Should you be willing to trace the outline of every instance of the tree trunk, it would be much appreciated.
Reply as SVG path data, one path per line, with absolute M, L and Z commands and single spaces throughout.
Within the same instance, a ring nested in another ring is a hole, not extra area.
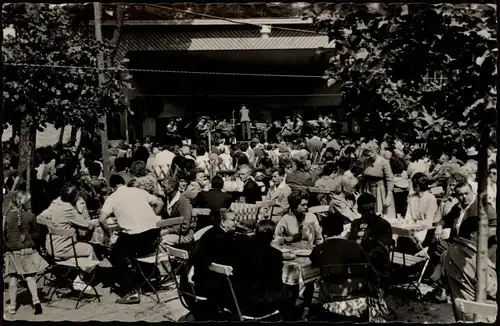
M 74 126 L 72 126 L 70 138 L 70 143 L 73 147 L 76 143 L 76 140 L 78 131 L 78 127 Z
M 488 217 L 485 210 L 485 206 L 487 203 L 487 150 L 489 142 L 489 129 L 486 123 L 481 133 L 478 166 L 478 200 L 477 200 L 479 216 L 479 227 L 477 241 L 476 272 L 477 282 L 475 297 L 475 302 L 482 302 L 486 301 L 487 292 L 488 262 L 488 240 L 489 236 Z M 475 314 L 474 320 L 480 322 L 482 315 Z
M 62 145 L 63 144 L 64 136 L 65 126 L 62 126 L 60 130 L 59 135 L 58 143 Z
M 34 163 L 36 140 L 36 125 L 32 121 L 31 117 L 27 116 L 21 123 L 19 139 L 19 175 L 22 180 L 26 182 L 26 191 L 30 193 L 31 178 L 37 177 L 26 172 L 29 170 L 31 172 L 34 167 Z

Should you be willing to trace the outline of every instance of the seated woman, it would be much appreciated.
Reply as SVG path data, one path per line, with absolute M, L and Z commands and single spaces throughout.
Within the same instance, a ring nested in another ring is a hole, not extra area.
M 74 243 L 74 252 L 71 238 L 57 235 L 47 236 L 45 247 L 49 254 L 60 259 L 68 259 L 76 257 L 80 258 L 89 258 L 93 260 L 97 260 L 92 244 L 82 241 L 89 238 L 92 231 L 98 226 L 99 222 L 97 219 L 91 220 L 86 209 L 81 200 L 76 186 L 70 185 L 65 185 L 61 192 L 61 196 L 52 202 L 48 208 L 39 215 L 40 216 L 51 221 L 54 228 L 63 229 L 74 229 L 77 231 L 73 239 Z M 73 284 L 75 289 L 80 289 L 85 287 L 83 280 L 78 275 Z M 94 265 L 83 271 L 89 273 L 94 269 Z
M 438 208 L 437 201 L 434 195 L 429 190 L 429 178 L 423 173 L 418 172 L 413 175 L 412 180 L 413 193 L 410 196 L 408 202 L 408 206 L 405 219 L 424 223 L 425 225 L 432 226 L 436 212 Z M 423 242 L 427 234 L 427 230 L 416 232 L 415 236 L 418 241 Z
M 322 310 L 314 320 L 363 322 L 384 320 L 384 312 L 377 309 L 378 305 L 373 305 L 373 300 L 379 300 L 378 279 L 373 269 L 362 266 L 352 266 L 358 264 L 370 264 L 360 244 L 353 241 L 343 239 L 340 235 L 343 230 L 344 220 L 338 216 L 329 216 L 322 220 L 323 234 L 326 241 L 315 247 L 310 256 L 311 264 L 323 270 L 321 284 L 319 291 L 319 301 Z M 380 303 L 384 306 L 385 302 L 381 299 Z
M 193 239 L 195 224 L 191 221 L 192 213 L 192 205 L 178 190 L 178 181 L 174 178 L 167 178 L 162 183 L 164 193 L 165 193 L 163 210 L 162 210 L 161 215 L 163 219 L 183 217 L 183 221 L 181 225 L 172 226 L 162 231 L 162 244 L 173 246 L 191 243 Z
M 323 242 L 322 234 L 318 219 L 314 214 L 307 212 L 308 196 L 305 192 L 297 191 L 299 192 L 292 193 L 288 198 L 290 209 L 288 213 L 281 218 L 276 227 L 274 243 L 283 244 L 290 244 L 303 241 L 316 245 Z M 308 234 L 307 238 L 302 235 Z
M 83 209 L 79 200 L 79 193 L 75 185 L 66 185 L 61 192 L 61 196 L 52 202 L 49 207 L 38 216 L 51 220 L 54 228 L 63 229 L 75 229 L 77 232 L 74 239 L 75 243 L 76 256 L 93 258 L 95 257 L 93 247 L 88 243 L 81 241 L 83 237 L 88 237 L 88 232 L 94 230 L 98 225 L 98 220 L 90 220 L 87 211 Z M 46 240 L 46 248 L 50 254 L 57 258 L 66 259 L 73 258 L 74 256 L 71 239 L 63 236 L 53 235 L 52 240 L 53 248 L 50 243 L 50 236 Z
M 135 179 L 133 182 L 133 186 L 137 188 L 142 189 L 153 195 L 157 196 L 161 194 L 161 190 L 159 185 L 155 177 L 151 174 L 149 174 L 146 165 L 143 161 L 136 161 L 132 163 L 130 168 L 130 172 Z

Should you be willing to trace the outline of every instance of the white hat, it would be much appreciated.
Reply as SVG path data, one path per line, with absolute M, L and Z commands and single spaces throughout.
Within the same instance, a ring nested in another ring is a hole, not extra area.
M 467 156 L 474 156 L 478 155 L 478 151 L 476 150 L 474 146 L 470 148 L 467 151 Z

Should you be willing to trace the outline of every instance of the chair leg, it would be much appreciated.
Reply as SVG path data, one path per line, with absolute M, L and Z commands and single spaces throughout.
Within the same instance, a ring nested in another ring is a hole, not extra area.
M 84 288 L 81 292 L 76 303 L 75 310 L 77 309 L 82 297 L 85 293 L 85 290 L 89 287 L 91 287 L 94 291 L 96 293 L 96 297 L 100 303 L 100 300 L 99 295 L 97 292 L 94 286 L 90 285 L 90 283 L 94 280 L 96 272 L 95 268 L 92 273 L 91 279 L 87 282 L 86 281 L 86 285 Z
M 160 299 L 156 289 L 155 288 L 151 283 L 147 277 L 144 274 L 141 267 L 140 268 L 140 264 L 137 264 L 139 270 L 142 276 L 146 282 L 151 288 L 154 292 L 155 295 L 157 299 L 156 300 L 157 304 L 161 303 L 160 302 Z M 143 284 L 139 287 L 141 287 L 146 283 L 141 283 Z

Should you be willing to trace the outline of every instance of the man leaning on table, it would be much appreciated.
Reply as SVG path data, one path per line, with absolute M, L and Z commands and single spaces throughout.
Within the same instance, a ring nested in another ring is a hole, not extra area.
M 346 238 L 360 244 L 367 256 L 369 261 L 373 266 L 379 278 L 382 290 L 390 274 L 390 247 L 392 243 L 392 226 L 382 216 L 376 213 L 376 198 L 372 195 L 368 193 L 364 193 L 358 198 L 357 205 L 362 218 L 354 220 L 351 224 L 351 229 Z
M 148 193 L 144 190 L 133 187 L 127 187 L 122 177 L 118 175 L 112 175 L 110 179 L 110 186 L 114 191 L 106 200 L 102 208 L 99 223 L 106 235 L 110 236 L 110 232 L 106 220 L 114 213 L 118 224 L 122 230 L 112 250 L 110 261 L 115 271 L 115 282 L 123 293 L 126 293 L 124 297 L 118 299 L 115 303 L 124 304 L 135 304 L 140 303 L 139 291 L 135 287 L 132 281 L 132 276 L 129 270 L 128 263 L 128 259 L 147 255 L 155 251 L 155 245 L 160 235 L 160 231 L 156 225 L 160 218 L 159 214 L 163 206 L 163 202 L 157 197 Z

